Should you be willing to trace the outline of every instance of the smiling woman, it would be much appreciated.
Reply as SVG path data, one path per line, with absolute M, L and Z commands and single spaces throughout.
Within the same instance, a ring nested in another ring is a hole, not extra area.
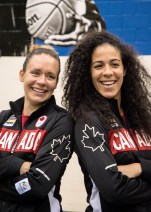
M 59 62 L 57 62 L 56 58 L 44 53 L 43 53 L 39 55 L 36 55 L 38 54 L 32 56 L 28 62 L 28 63 L 25 70 L 21 70 L 20 73 L 20 82 L 24 82 L 25 100 L 23 112 L 26 115 L 30 115 L 34 110 L 38 109 L 41 104 L 49 99 L 52 95 L 57 85 L 58 78 L 59 72 Z
M 121 56 L 119 51 L 114 47 L 108 44 L 103 44 L 105 45 L 97 46 L 93 53 L 92 58 L 91 75 L 93 84 L 97 92 L 103 96 L 107 98 L 114 98 L 119 100 L 120 101 L 121 92 L 120 91 L 123 81 L 124 71 L 124 69 Z
M 57 85 L 60 69 L 60 60 L 58 54 L 49 46 L 39 46 L 35 45 L 27 56 L 23 65 L 23 69 L 19 72 L 19 77 L 24 86 L 24 96 L 14 102 L 10 102 L 10 110 L 5 110 L 0 113 L 0 141 L 1 139 L 0 148 L 0 211 L 9 212 L 7 211 L 17 212 L 28 211 L 35 212 L 48 211 L 62 212 L 60 190 L 60 182 L 70 158 L 72 154 L 73 140 L 73 120 L 64 109 L 56 105 L 55 99 L 53 93 Z
M 148 88 L 150 88 L 151 78 L 144 67 L 140 62 L 133 48 L 123 42 L 117 37 L 105 31 L 100 32 L 94 32 L 86 35 L 73 51 L 70 55 L 67 61 L 65 73 L 66 83 L 64 89 L 64 102 L 67 109 L 72 114 L 76 121 L 74 133 L 75 137 L 75 148 L 84 177 L 84 181 L 88 197 L 87 200 L 89 205 L 86 210 L 90 212 L 99 211 L 106 212 L 135 212 L 133 211 L 146 212 L 151 210 L 151 168 L 151 145 L 149 145 L 151 137 L 151 94 Z

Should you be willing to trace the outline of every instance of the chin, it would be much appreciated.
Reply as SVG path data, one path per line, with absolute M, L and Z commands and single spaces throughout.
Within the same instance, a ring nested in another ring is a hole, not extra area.
M 107 99 L 115 99 L 115 97 L 114 96 L 106 95 L 101 95 Z
M 118 95 L 117 94 L 113 95 L 115 94 L 107 94 L 105 95 L 101 95 L 104 97 L 108 99 L 118 99 Z

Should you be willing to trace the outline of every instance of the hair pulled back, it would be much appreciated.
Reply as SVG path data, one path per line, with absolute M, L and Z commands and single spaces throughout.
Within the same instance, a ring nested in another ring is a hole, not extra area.
M 55 50 L 52 46 L 48 45 L 43 45 L 31 44 L 31 46 L 29 48 L 29 52 L 23 64 L 23 70 L 25 73 L 28 64 L 30 60 L 34 55 L 38 55 L 45 54 L 50 56 L 56 59 L 59 63 L 59 73 L 60 71 L 60 59 L 57 52 Z

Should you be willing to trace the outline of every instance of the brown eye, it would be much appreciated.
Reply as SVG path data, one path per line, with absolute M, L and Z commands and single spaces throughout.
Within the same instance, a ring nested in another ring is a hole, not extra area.
M 54 76 L 50 76 L 52 75 L 46 77 L 49 79 L 54 79 Z
M 40 76 L 39 75 L 39 72 L 37 71 L 32 71 L 31 74 L 36 77 Z
M 48 80 L 51 80 L 56 79 L 56 76 L 52 74 L 48 74 L 47 77 Z
M 118 63 L 114 63 L 111 65 L 115 68 L 119 67 L 119 64 Z
M 103 68 L 103 64 L 95 64 L 92 68 L 96 69 L 100 69 Z

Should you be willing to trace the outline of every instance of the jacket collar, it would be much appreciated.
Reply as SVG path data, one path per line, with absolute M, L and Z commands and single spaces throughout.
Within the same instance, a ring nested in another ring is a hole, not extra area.
M 13 114 L 22 114 L 24 103 L 24 97 L 22 97 L 20 98 L 15 101 L 11 101 L 9 102 L 11 110 Z M 51 105 L 56 105 L 56 103 L 54 95 L 53 95 L 45 102 L 44 102 L 42 106 L 37 110 L 35 112 L 43 110 L 44 107 L 51 107 Z

